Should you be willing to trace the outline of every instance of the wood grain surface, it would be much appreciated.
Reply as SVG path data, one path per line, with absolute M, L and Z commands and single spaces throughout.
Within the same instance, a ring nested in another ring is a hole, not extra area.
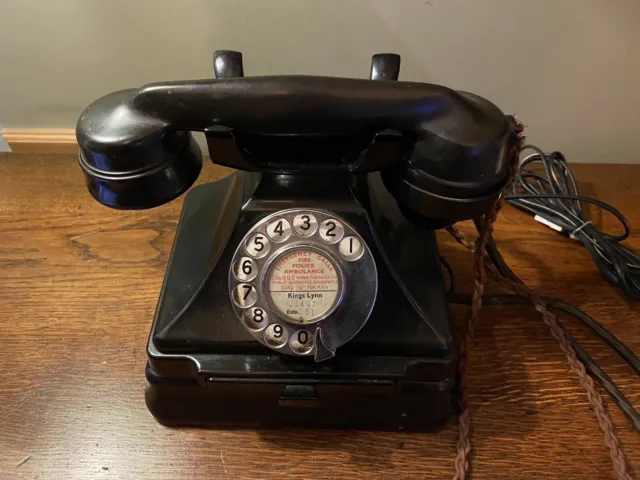
M 75 129 L 51 128 L 5 128 L 0 131 L 0 135 L 9 145 L 12 152 L 25 153 L 44 153 L 49 154 L 54 153 L 58 154 L 63 153 L 69 154 L 77 152 L 78 148 L 75 132 Z
M 291 430 L 283 431 L 172 429 L 157 424 L 144 405 L 146 341 L 183 199 L 152 210 L 131 212 L 109 210 L 90 199 L 73 155 L 34 155 L 0 154 L 0 479 L 189 479 L 193 478 L 274 479 L 451 479 L 457 432 L 454 422 L 438 433 L 421 434 Z M 489 307 L 484 311 L 471 356 L 471 396 L 473 408 L 473 479 L 601 479 L 612 478 L 609 458 L 597 422 L 578 383 L 540 317 L 530 307 Z M 640 352 L 640 306 L 628 302 L 602 280 L 583 248 L 508 207 L 498 221 L 496 238 L 505 258 L 523 279 L 546 294 L 562 298 L 593 315 L 634 350 Z M 620 208 L 640 233 L 640 166 L 574 165 L 586 194 L 594 194 Z M 640 409 L 640 381 L 623 361 L 572 319 L 565 319 L 574 334 L 620 386 L 636 407 Z M 471 291 L 471 257 L 444 234 L 439 235 L 442 251 L 457 273 L 460 292 Z M 640 466 L 640 437 L 603 392 L 630 463 Z M 199 182 L 213 181 L 228 171 L 207 163 Z M 467 307 L 452 307 L 458 336 Z M 615 222 L 594 211 L 595 224 L 615 229 Z M 640 234 L 636 233 L 627 243 L 640 251 Z

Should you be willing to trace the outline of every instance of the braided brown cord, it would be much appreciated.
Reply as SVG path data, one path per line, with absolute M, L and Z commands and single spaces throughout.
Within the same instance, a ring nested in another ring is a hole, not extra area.
M 458 418 L 458 438 L 454 480 L 464 480 L 467 476 L 469 467 L 471 416 L 469 407 L 467 382 L 469 349 L 473 340 L 476 325 L 482 305 L 482 298 L 486 276 L 484 252 L 488 241 L 493 232 L 493 225 L 504 203 L 504 196 L 500 195 L 488 214 L 484 215 L 481 221 L 479 235 L 474 246 L 469 241 L 467 246 L 474 252 L 474 267 L 475 279 L 470 312 L 467 319 L 466 332 L 460 348 L 458 368 L 460 387 L 460 414 Z M 514 175 L 518 164 L 520 151 L 524 141 L 523 126 L 516 118 L 509 151 L 510 171 L 505 191 L 510 187 Z M 453 226 L 448 230 L 457 232 Z M 462 238 L 460 233 L 457 238 Z
M 475 281 L 471 309 L 467 321 L 467 330 L 460 349 L 459 369 L 460 385 L 460 414 L 458 420 L 459 437 L 455 464 L 456 472 L 453 480 L 463 480 L 467 477 L 469 469 L 469 454 L 471 450 L 470 435 L 471 420 L 467 389 L 468 355 L 481 308 L 487 269 L 501 285 L 530 300 L 551 330 L 551 334 L 558 342 L 570 365 L 586 392 L 589 402 L 595 413 L 605 438 L 617 478 L 621 480 L 633 480 L 628 471 L 626 461 L 609 415 L 604 407 L 602 398 L 595 387 L 593 380 L 586 372 L 584 366 L 579 360 L 564 331 L 541 297 L 523 284 L 503 276 L 493 264 L 486 251 L 486 246 L 493 233 L 493 225 L 505 201 L 502 195 L 489 213 L 482 219 L 475 244 L 467 240 L 465 236 L 454 227 L 450 227 L 446 230 L 460 243 L 474 252 L 474 261 Z M 505 190 L 510 184 L 518 162 L 519 152 L 523 141 L 522 124 L 517 121 L 511 152 L 511 175 Z
M 549 327 L 552 335 L 556 340 L 569 362 L 572 371 L 578 376 L 580 383 L 585 390 L 590 404 L 594 411 L 604 435 L 605 442 L 609 449 L 609 452 L 617 478 L 624 480 L 631 480 L 632 476 L 628 472 L 625 458 L 619 444 L 619 440 L 615 432 L 609 413 L 605 410 L 602 397 L 595 387 L 593 380 L 587 373 L 583 364 L 579 360 L 565 332 L 559 324 L 555 315 L 548 310 L 548 306 L 538 294 L 524 285 L 501 275 L 493 264 L 489 262 L 487 266 L 492 275 L 501 285 L 530 300 L 542 317 L 544 321 Z

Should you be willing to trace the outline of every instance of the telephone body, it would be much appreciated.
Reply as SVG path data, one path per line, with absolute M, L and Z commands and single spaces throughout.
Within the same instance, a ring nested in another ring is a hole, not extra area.
M 186 197 L 148 342 L 146 405 L 163 424 L 229 427 L 318 427 L 421 431 L 446 422 L 454 412 L 456 384 L 456 357 L 434 230 L 487 212 L 500 194 L 509 174 L 507 154 L 511 122 L 496 106 L 481 97 L 435 85 L 398 81 L 400 56 L 392 54 L 373 55 L 369 80 L 310 76 L 244 77 L 241 53 L 220 50 L 214 54 L 215 79 L 161 83 L 111 93 L 90 104 L 78 121 L 79 160 L 91 195 L 105 206 L 122 209 L 152 208 L 176 198 L 192 186 L 202 167 L 202 154 L 190 131 L 205 132 L 211 161 L 237 170 L 217 182 L 193 187 Z

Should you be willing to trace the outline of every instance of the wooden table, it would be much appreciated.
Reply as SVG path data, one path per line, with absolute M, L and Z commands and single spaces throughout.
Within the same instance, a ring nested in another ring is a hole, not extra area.
M 183 199 L 149 211 L 114 211 L 101 206 L 89 197 L 73 155 L 30 155 L 0 154 L 0 478 L 81 479 L 285 478 L 316 479 L 451 478 L 456 439 L 455 421 L 438 433 L 422 434 L 333 431 L 225 431 L 167 428 L 157 424 L 147 411 L 143 399 L 146 341 Z M 471 395 L 473 406 L 473 479 L 559 478 L 586 479 L 611 478 L 611 468 L 603 437 L 581 387 L 538 314 L 529 307 L 487 307 L 478 328 L 471 360 Z M 523 279 L 546 294 L 560 297 L 593 315 L 634 350 L 640 352 L 640 310 L 603 282 L 584 249 L 507 207 L 498 223 L 496 237 L 507 260 Z M 575 165 L 575 170 L 587 193 L 594 194 L 622 209 L 637 232 L 627 243 L 640 251 L 640 165 Z M 640 382 L 624 362 L 573 320 L 566 319 L 573 333 L 613 378 L 636 406 L 640 409 Z M 442 234 L 441 249 L 457 274 L 460 292 L 470 291 L 471 267 L 470 254 Z M 640 437 L 603 392 L 630 463 L 640 466 Z M 228 172 L 207 163 L 199 182 L 213 181 Z M 467 307 L 452 308 L 458 333 Z M 614 222 L 596 212 L 594 219 L 597 225 L 614 226 Z

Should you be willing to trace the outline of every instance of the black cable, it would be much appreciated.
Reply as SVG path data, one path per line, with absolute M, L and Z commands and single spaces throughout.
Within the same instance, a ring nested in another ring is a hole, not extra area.
M 596 379 L 601 384 L 628 419 L 636 430 L 640 433 L 640 414 L 613 381 L 599 366 L 581 346 L 577 340 L 567 331 L 565 326 L 558 320 L 558 324 L 563 330 L 570 342 L 577 356 L 583 364 L 588 373 Z M 531 305 L 531 302 L 527 299 L 515 294 L 510 294 L 506 295 L 486 295 L 482 297 L 483 305 L 492 306 L 519 305 Z M 453 304 L 471 305 L 472 300 L 471 295 L 452 294 L 448 300 Z M 556 303 L 552 305 L 548 298 L 544 298 L 551 309 L 556 308 L 561 309 L 567 312 L 561 305 L 574 308 L 558 300 L 553 299 Z M 630 364 L 637 372 L 637 358 L 636 365 Z M 582 312 L 583 316 L 588 316 Z
M 585 367 L 586 371 L 600 383 L 629 420 L 635 429 L 640 433 L 640 415 L 616 384 L 587 353 L 573 336 L 566 329 L 562 322 L 558 320 L 558 324 L 567 337 L 578 357 Z M 560 300 L 548 297 L 542 297 L 550 308 L 562 310 L 577 319 L 593 331 L 620 355 L 632 368 L 636 373 L 640 374 L 640 361 L 628 347 L 598 322 L 581 310 Z M 487 243 L 486 252 L 493 263 L 502 275 L 518 283 L 523 283 L 505 262 L 496 245 L 494 238 L 490 236 Z M 482 297 L 484 305 L 531 305 L 530 300 L 515 294 L 508 295 L 486 295 Z M 449 302 L 470 305 L 472 300 L 471 295 L 461 295 L 450 289 Z M 453 284 L 455 276 L 449 265 L 448 272 Z M 475 226 L 479 226 L 478 220 Z
M 567 236 L 579 240 L 587 250 L 604 278 L 621 290 L 626 297 L 632 300 L 640 300 L 640 255 L 620 243 L 629 236 L 630 230 L 628 222 L 622 213 L 612 206 L 595 198 L 581 196 L 574 176 L 567 164 L 565 157 L 559 152 L 546 153 L 532 145 L 527 145 L 522 149 L 534 151 L 522 160 L 515 174 L 511 193 L 506 196 L 506 200 L 515 207 L 532 215 L 539 221 Z M 590 203 L 611 213 L 621 222 L 624 232 L 620 235 L 612 235 L 599 230 L 590 222 L 585 219 L 582 203 Z M 545 174 L 537 173 L 531 166 L 542 165 Z
M 586 352 L 566 329 L 561 321 L 557 322 L 567 336 L 576 354 L 587 370 L 604 388 L 632 424 L 636 430 L 640 432 L 640 415 L 637 411 L 612 380 Z M 542 298 L 549 307 L 559 309 L 574 317 L 590 329 L 604 341 L 629 364 L 636 373 L 640 374 L 640 361 L 630 349 L 614 335 L 598 322 L 581 310 L 558 299 L 547 297 Z M 486 247 L 486 252 L 496 268 L 502 275 L 519 283 L 523 283 L 520 279 L 506 263 L 498 249 L 494 237 L 490 235 Z M 531 303 L 527 300 L 514 294 L 513 298 L 524 303 Z M 476 228 L 480 223 L 476 222 Z
M 640 375 L 640 361 L 630 349 L 614 335 L 601 324 L 581 310 L 558 299 L 550 297 L 542 297 L 545 302 L 551 307 L 559 309 L 574 317 L 590 329 L 617 353 Z M 519 283 L 523 283 L 520 279 L 511 269 L 507 264 L 497 248 L 494 238 L 490 235 L 486 249 L 487 253 L 495 266 L 502 275 Z M 454 275 L 450 270 L 449 274 L 452 279 Z

